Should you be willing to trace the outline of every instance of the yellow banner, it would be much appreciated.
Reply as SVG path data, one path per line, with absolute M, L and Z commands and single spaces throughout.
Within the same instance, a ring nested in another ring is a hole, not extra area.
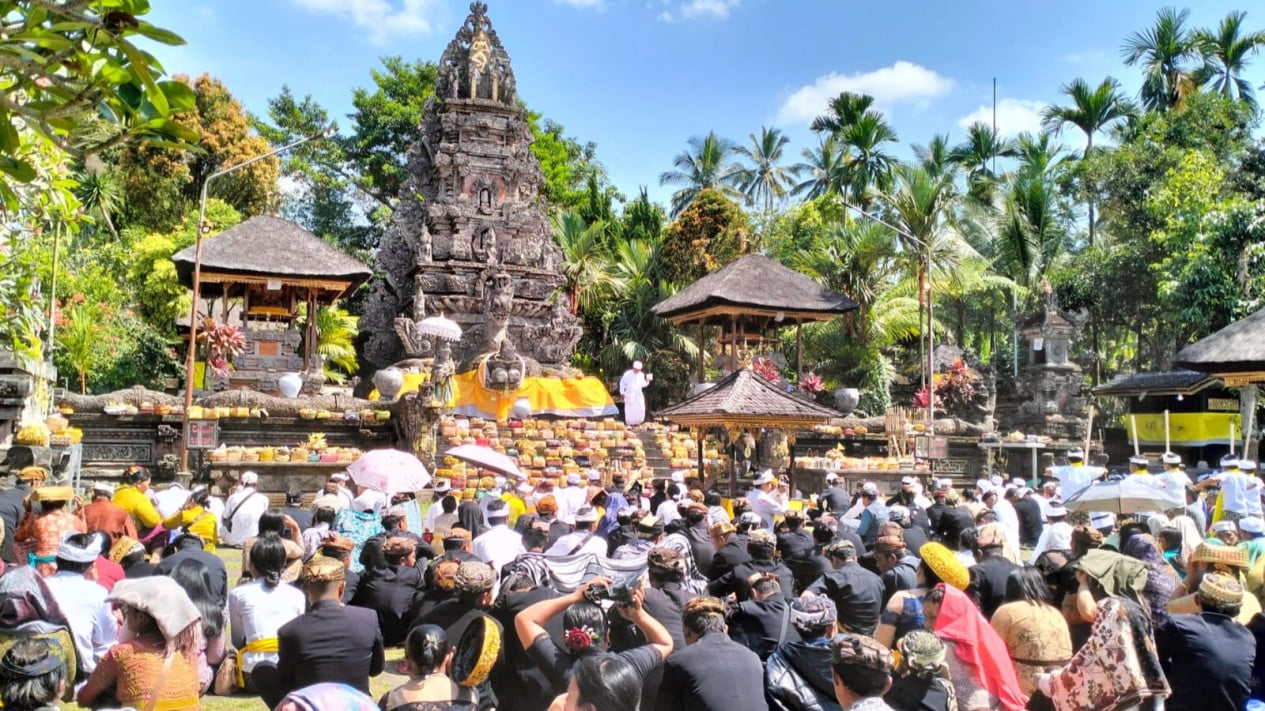
M 510 410 L 519 398 L 526 398 L 530 404 L 533 415 L 551 415 L 582 418 L 612 416 L 619 413 L 602 380 L 590 376 L 566 379 L 554 377 L 526 377 L 518 392 L 506 393 L 486 388 L 479 384 L 477 369 L 452 377 L 453 398 L 447 404 L 455 414 L 480 417 L 497 421 L 507 420 Z M 400 395 L 418 391 L 419 385 L 429 379 L 429 373 L 406 373 Z M 377 400 L 379 396 L 376 390 L 370 394 L 370 400 Z
M 1230 427 L 1233 422 L 1236 437 L 1242 437 L 1241 419 L 1238 413 L 1218 412 L 1202 412 L 1200 413 L 1170 413 L 1169 418 L 1170 440 L 1174 445 L 1189 446 L 1202 446 L 1212 444 L 1230 444 Z M 1137 426 L 1137 437 L 1141 443 L 1151 445 L 1163 445 L 1165 441 L 1164 414 L 1134 414 Z M 1124 416 L 1122 424 L 1128 433 L 1130 428 L 1129 416 Z

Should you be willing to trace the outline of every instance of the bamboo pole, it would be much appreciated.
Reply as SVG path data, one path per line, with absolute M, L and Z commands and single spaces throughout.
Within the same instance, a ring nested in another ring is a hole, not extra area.
M 1135 456 L 1140 455 L 1140 449 L 1137 432 L 1136 420 L 1136 416 L 1130 413 L 1130 422 Z
M 1165 453 L 1171 451 L 1170 418 L 1170 411 L 1166 409 L 1164 413 L 1165 443 Z
M 1236 428 L 1234 423 L 1231 421 L 1229 425 L 1230 429 L 1229 433 L 1230 449 L 1230 454 L 1232 457 L 1235 453 L 1236 433 Z

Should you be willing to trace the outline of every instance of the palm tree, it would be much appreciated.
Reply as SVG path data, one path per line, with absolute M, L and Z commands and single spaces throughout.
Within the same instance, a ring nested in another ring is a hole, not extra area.
M 945 134 L 936 134 L 926 145 L 916 144 L 912 147 L 918 165 L 934 177 L 939 177 L 950 173 L 955 169 L 950 157 L 951 148 L 949 144 L 949 136 Z
M 98 170 L 85 170 L 77 176 L 78 186 L 75 191 L 86 213 L 99 215 L 116 243 L 120 240 L 111 215 L 121 211 L 125 205 L 126 193 L 123 183 L 118 173 L 110 170 L 102 169 Z
M 856 123 L 862 116 L 871 111 L 875 99 L 868 95 L 849 92 L 843 92 L 831 100 L 828 112 L 814 119 L 810 126 L 811 130 L 822 133 L 837 134 L 841 133 L 848 127 Z
M 1183 98 L 1196 89 L 1197 84 L 1192 69 L 1187 65 L 1199 56 L 1200 42 L 1195 32 L 1186 26 L 1190 13 L 1187 8 L 1180 11 L 1166 6 L 1157 13 L 1155 24 L 1128 37 L 1121 48 L 1127 66 L 1141 65 L 1144 74 L 1140 95 L 1143 105 L 1149 110 L 1164 110 L 1178 106 Z
M 846 173 L 850 155 L 832 133 L 824 137 L 815 148 L 804 148 L 801 153 L 804 161 L 793 166 L 796 173 L 806 175 L 806 179 L 796 185 L 791 192 L 796 195 L 803 195 L 805 199 L 811 200 L 835 192 L 841 191 L 846 179 Z
M 731 141 L 719 137 L 712 131 L 703 138 L 693 137 L 688 142 L 690 149 L 679 154 L 673 159 L 674 170 L 662 172 L 659 179 L 661 185 L 677 185 L 682 186 L 672 197 L 672 217 L 676 216 L 689 205 L 700 190 L 715 189 L 732 198 L 741 197 L 735 187 L 738 167 L 730 161 L 736 147 Z
M 1053 179 L 1044 172 L 1022 169 L 1016 173 L 1006 196 L 1004 212 L 1000 220 L 994 245 L 996 251 L 994 265 L 1019 285 L 1030 290 L 1036 288 L 1055 259 L 1066 248 L 1067 234 L 1059 212 L 1058 189 Z
M 563 253 L 564 271 L 569 306 L 572 314 L 577 314 L 581 307 L 587 308 L 597 300 L 615 292 L 621 287 L 621 283 L 611 270 L 610 255 L 604 246 L 605 223 L 599 222 L 588 226 L 578 213 L 571 211 L 556 217 L 554 222 L 555 238 Z
M 355 342 L 359 334 L 358 325 L 359 317 L 351 314 L 347 311 L 334 305 L 318 308 L 317 315 L 317 326 L 318 334 L 317 353 L 323 357 L 325 378 L 330 382 L 336 384 L 343 384 L 349 375 L 357 372 L 359 368 L 357 360 Z
M 1014 145 L 1012 140 L 1000 138 L 991 126 L 982 122 L 974 122 L 968 127 L 966 140 L 949 151 L 949 159 L 967 171 L 970 194 L 980 203 L 990 205 L 993 201 L 996 183 L 998 178 L 992 167 L 997 156 L 1008 157 L 1013 155 Z
M 750 161 L 750 165 L 740 169 L 737 175 L 737 184 L 750 204 L 762 203 L 766 212 L 772 212 L 774 199 L 783 199 L 788 195 L 798 174 L 798 168 L 781 165 L 789 139 L 777 128 L 763 127 L 758 138 L 754 133 L 749 135 L 749 146 L 740 146 L 735 149 L 736 154 Z
M 1265 30 L 1243 34 L 1243 25 L 1246 15 L 1245 11 L 1231 11 L 1220 23 L 1216 30 L 1199 30 L 1196 35 L 1200 46 L 1199 51 L 1205 63 L 1200 73 L 1206 82 L 1229 99 L 1236 96 L 1255 110 L 1256 103 L 1251 82 L 1243 78 L 1249 55 L 1256 54 L 1265 43 Z
M 1064 147 L 1060 144 L 1053 143 L 1053 138 L 1050 133 L 1044 132 L 1036 134 L 1025 132 L 1019 135 L 1013 146 L 1013 157 L 1019 161 L 1017 172 L 1033 174 L 1047 174 L 1063 165 L 1067 158 L 1063 155 Z
M 886 144 L 899 142 L 898 135 L 882 115 L 869 110 L 841 132 L 838 137 L 850 150 L 852 157 L 848 164 L 847 182 L 851 199 L 864 210 L 868 210 L 873 201 L 871 190 L 886 191 L 891 185 L 893 168 L 897 162 L 894 156 L 886 150 Z
M 1086 136 L 1086 149 L 1083 157 L 1088 157 L 1093 150 L 1093 139 L 1095 134 L 1135 114 L 1134 106 L 1123 93 L 1118 82 L 1113 77 L 1107 77 L 1094 89 L 1087 82 L 1079 78 L 1062 87 L 1061 91 L 1071 99 L 1071 106 L 1050 105 L 1044 110 L 1042 117 L 1044 127 L 1056 135 L 1067 125 L 1072 125 L 1080 129 Z M 1091 194 L 1087 201 L 1089 244 L 1093 246 L 1095 239 L 1095 205 Z

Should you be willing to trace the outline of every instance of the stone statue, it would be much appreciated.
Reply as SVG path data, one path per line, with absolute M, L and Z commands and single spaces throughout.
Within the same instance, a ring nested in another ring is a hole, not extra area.
M 455 372 L 455 365 L 451 356 L 451 347 L 448 341 L 440 340 L 432 363 L 431 380 L 434 386 L 433 396 L 443 407 L 452 397 L 452 377 Z
M 512 308 L 514 293 L 512 278 L 508 273 L 502 271 L 494 274 L 489 280 L 488 288 L 484 291 L 485 341 L 485 352 L 489 352 L 498 348 L 498 344 L 508 342 L 508 327 Z

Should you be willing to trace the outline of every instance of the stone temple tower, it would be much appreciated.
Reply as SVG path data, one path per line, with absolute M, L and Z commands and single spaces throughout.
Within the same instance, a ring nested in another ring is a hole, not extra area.
M 582 333 L 562 291 L 562 253 L 553 241 L 540 164 L 530 150 L 532 137 L 524 109 L 519 105 L 510 60 L 488 18 L 486 3 L 472 2 L 469 15 L 440 58 L 435 96 L 426 103 L 419 140 L 410 148 L 408 170 L 389 229 L 383 237 L 377 256 L 378 279 L 367 301 L 360 328 L 368 335 L 365 355 L 373 367 L 383 367 L 406 357 L 430 355 L 433 345 L 415 329 L 421 318 L 442 314 L 459 324 L 465 334 L 452 351 L 459 364 L 479 355 L 508 348 L 548 368 L 565 365 Z

